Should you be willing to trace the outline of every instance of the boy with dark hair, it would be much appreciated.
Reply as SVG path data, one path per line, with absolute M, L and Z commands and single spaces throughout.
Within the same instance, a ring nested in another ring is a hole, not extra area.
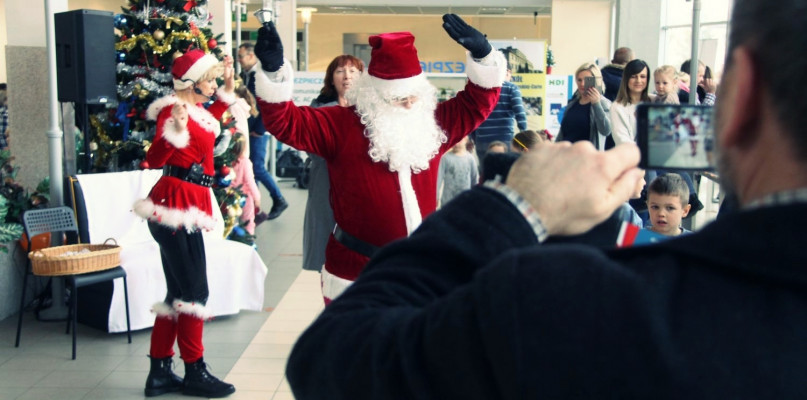
M 687 185 L 681 176 L 677 174 L 666 174 L 657 177 L 649 184 L 647 189 L 648 195 L 647 203 L 651 226 L 646 227 L 651 231 L 668 236 L 676 236 L 682 233 L 689 233 L 691 232 L 681 227 L 681 220 L 687 216 L 691 207 L 688 203 L 689 195 L 689 190 Z

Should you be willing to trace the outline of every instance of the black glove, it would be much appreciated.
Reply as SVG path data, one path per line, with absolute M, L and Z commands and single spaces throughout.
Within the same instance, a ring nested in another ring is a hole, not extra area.
M 485 57 L 492 51 L 492 47 L 483 34 L 463 21 L 460 17 L 455 14 L 445 14 L 443 17 L 443 27 L 452 39 L 456 41 L 471 53 L 475 59 L 480 59 Z
M 283 64 L 283 48 L 282 43 L 274 23 L 270 21 L 265 23 L 259 30 L 256 44 L 254 48 L 255 54 L 260 61 L 263 69 L 268 72 L 277 72 Z

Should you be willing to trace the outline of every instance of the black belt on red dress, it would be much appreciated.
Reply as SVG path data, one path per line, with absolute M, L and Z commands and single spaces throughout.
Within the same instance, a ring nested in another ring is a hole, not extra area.
M 190 169 L 176 166 L 172 165 L 165 165 L 163 168 L 163 176 L 168 176 L 175 177 L 188 182 L 207 187 L 211 187 L 213 183 L 214 177 L 210 175 L 206 175 L 202 174 L 196 179 L 190 176 Z
M 333 234 L 336 240 L 349 249 L 367 257 L 371 257 L 380 250 L 380 247 L 373 245 L 355 237 L 344 231 L 336 224 Z

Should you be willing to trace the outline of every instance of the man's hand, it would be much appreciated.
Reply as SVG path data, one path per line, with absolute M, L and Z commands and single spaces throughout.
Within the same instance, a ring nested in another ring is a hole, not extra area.
M 698 85 L 700 86 L 708 93 L 715 94 L 717 89 L 717 85 L 715 81 L 711 78 L 704 78 L 702 82 Z
M 283 64 L 283 46 L 274 23 L 270 21 L 266 23 L 259 29 L 257 41 L 254 50 L 255 54 L 260 61 L 263 69 L 268 72 L 277 72 Z
M 597 151 L 589 141 L 581 141 L 573 145 L 567 142 L 542 144 L 521 156 L 512 167 L 507 179 L 507 184 L 527 200 L 540 215 L 549 235 L 571 235 L 583 233 L 605 220 L 622 204 L 631 198 L 638 182 L 643 176 L 643 172 L 637 168 L 640 156 L 637 146 L 630 144 L 623 144 L 605 152 Z
M 445 14 L 443 17 L 443 27 L 450 37 L 456 41 L 471 53 L 472 57 L 476 59 L 481 59 L 488 55 L 492 50 L 491 46 L 484 35 L 474 28 L 470 26 L 456 14 Z

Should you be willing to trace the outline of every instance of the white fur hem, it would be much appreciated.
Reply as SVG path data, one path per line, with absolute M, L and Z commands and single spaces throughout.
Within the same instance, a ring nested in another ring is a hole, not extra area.
M 379 94 L 384 98 L 399 97 L 405 97 L 411 95 L 414 88 L 420 88 L 429 83 L 424 73 L 419 74 L 408 78 L 394 79 L 382 79 L 368 74 L 368 79 L 371 83 L 371 86 L 376 89 Z
M 354 282 L 349 280 L 336 276 L 327 271 L 327 269 L 323 267 L 321 271 L 321 284 L 323 297 L 331 301 L 337 297 L 349 287 Z
M 188 302 L 180 300 L 174 300 L 173 305 L 174 310 L 178 313 L 195 316 L 196 317 L 203 320 L 208 320 L 212 318 L 212 313 L 204 304 L 193 302 Z
M 190 134 L 187 128 L 177 132 L 174 117 L 168 118 L 163 126 L 163 138 L 172 145 L 177 148 L 180 149 L 187 147 L 190 139 Z
M 136 201 L 133 207 L 135 214 L 141 217 L 168 227 L 175 229 L 182 227 L 192 231 L 199 229 L 210 231 L 216 228 L 216 221 L 214 218 L 198 208 L 191 206 L 186 210 L 174 209 L 159 205 L 154 204 L 149 198 Z
M 474 60 L 468 52 L 467 55 L 467 75 L 471 82 L 481 87 L 488 89 L 497 87 L 501 87 L 506 75 L 506 68 L 507 64 L 504 56 L 501 51 L 495 50 L 483 59 L 479 61 Z
M 276 73 L 268 73 L 259 68 L 255 74 L 255 89 L 256 95 L 260 100 L 270 103 L 280 103 L 292 100 L 294 74 L 289 60 L 285 60 L 283 65 Z
M 157 302 L 152 307 L 152 311 L 159 317 L 171 317 L 176 318 L 177 314 L 173 307 L 169 305 L 164 302 Z

